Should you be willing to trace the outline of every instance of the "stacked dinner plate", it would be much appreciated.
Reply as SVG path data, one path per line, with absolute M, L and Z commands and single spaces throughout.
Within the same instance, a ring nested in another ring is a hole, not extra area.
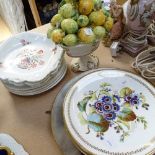
M 63 115 L 65 127 L 70 136 L 69 136 L 71 140 L 78 149 L 85 154 L 107 155 L 141 155 L 150 154 L 150 155 L 155 153 L 155 126 L 154 122 L 155 114 L 155 88 L 150 84 L 146 81 L 140 77 L 131 73 L 124 71 L 112 69 L 100 69 L 92 71 L 87 74 L 79 77 L 70 87 L 65 87 L 69 89 L 62 93 L 66 95 L 65 96 L 63 106 Z
M 16 35 L 6 41 L 0 45 L 0 78 L 6 88 L 11 92 L 15 94 L 25 96 L 38 94 L 46 91 L 50 89 L 56 85 L 64 76 L 66 74 L 67 68 L 66 64 L 63 58 L 63 49 L 52 42 L 45 36 L 41 34 L 37 33 L 28 32 L 24 32 Z

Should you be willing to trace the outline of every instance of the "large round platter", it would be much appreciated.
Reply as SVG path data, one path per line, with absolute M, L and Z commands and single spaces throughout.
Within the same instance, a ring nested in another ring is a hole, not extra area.
M 85 153 L 92 154 L 96 154 L 100 155 L 105 154 L 109 154 L 124 155 L 128 154 L 132 155 L 136 154 L 140 155 L 149 154 L 153 154 L 155 147 L 155 126 L 154 122 L 155 114 L 155 90 L 153 86 L 146 81 L 140 77 L 131 73 L 119 70 L 111 69 L 104 69 L 100 71 L 96 71 L 85 76 L 75 83 L 69 91 L 65 98 L 63 110 L 64 114 L 64 120 L 67 129 L 73 140 L 79 148 L 80 147 Z
M 52 109 L 51 118 L 51 126 L 54 137 L 57 143 L 63 152 L 63 154 L 68 155 L 72 154 L 73 155 L 81 155 L 81 152 L 76 148 L 66 132 L 66 130 L 64 126 L 63 115 L 63 114 L 59 113 L 62 111 L 63 107 L 63 105 L 64 99 L 69 89 L 79 80 L 83 77 L 90 73 L 94 72 L 98 70 L 103 70 L 101 69 L 95 69 L 97 70 L 93 70 L 86 72 L 85 72 L 75 77 L 67 82 L 60 91 L 57 95 L 54 101 Z M 65 143 L 64 141 L 65 138 Z
M 43 80 L 49 73 L 51 74 L 55 72 L 55 71 L 59 65 L 62 58 L 63 53 L 63 49 L 52 42 L 44 35 L 37 33 L 27 32 L 23 32 L 12 37 L 0 45 L 0 79 L 3 80 L 10 82 L 18 83 L 22 83 L 26 81 L 31 82 L 35 82 Z

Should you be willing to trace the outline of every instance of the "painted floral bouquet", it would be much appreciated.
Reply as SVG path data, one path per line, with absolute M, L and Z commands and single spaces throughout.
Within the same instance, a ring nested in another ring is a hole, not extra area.
M 139 123 L 143 124 L 145 130 L 147 127 L 147 122 L 143 116 L 138 116 L 134 111 L 138 110 L 139 108 L 143 108 L 148 111 L 149 106 L 146 102 L 145 96 L 141 93 L 137 94 L 135 91 L 130 88 L 126 87 L 122 88 L 119 92 L 117 91 L 112 91 L 112 86 L 108 83 L 101 83 L 101 84 L 98 90 L 94 91 L 89 91 L 87 95 L 86 93 L 83 98 L 77 105 L 79 110 L 78 117 L 80 121 L 81 125 L 83 125 L 87 126 L 88 132 L 85 133 L 88 134 L 93 131 L 96 132 L 96 137 L 99 137 L 102 141 L 104 138 L 104 134 L 111 128 L 115 129 L 116 133 L 120 133 L 120 141 L 123 142 L 127 136 L 129 136 L 131 126 L 131 122 L 135 123 Z

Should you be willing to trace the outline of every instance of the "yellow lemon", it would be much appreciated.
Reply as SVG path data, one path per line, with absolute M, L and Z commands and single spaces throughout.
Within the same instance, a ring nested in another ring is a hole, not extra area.
M 64 19 L 61 24 L 61 27 L 63 31 L 64 31 L 68 34 L 73 34 L 77 32 L 78 30 L 78 26 L 77 22 L 70 18 L 66 19 Z
M 53 16 L 51 20 L 51 25 L 57 27 L 59 27 L 61 22 L 62 22 L 63 18 L 60 14 L 57 14 Z
M 79 40 L 82 42 L 87 43 L 91 43 L 95 41 L 96 39 L 95 35 L 91 28 L 85 27 L 83 28 L 81 28 L 78 33 Z
M 94 6 L 93 1 L 94 0 L 80 0 L 79 3 L 79 10 L 80 14 L 85 15 L 86 15 L 90 14 L 93 9 Z
M 99 26 L 103 25 L 105 23 L 106 17 L 103 13 L 102 11 L 93 11 L 89 16 L 89 20 L 92 25 Z
M 106 31 L 104 27 L 100 26 L 96 26 L 93 30 L 94 33 L 98 39 L 101 39 L 105 37 L 106 35 Z
M 75 11 L 74 6 L 73 8 L 72 4 L 68 3 L 66 4 L 65 4 L 60 8 L 59 13 L 65 18 L 70 18 L 74 16 L 76 12 Z
M 88 17 L 85 15 L 80 15 L 77 21 L 77 22 L 80 27 L 84 27 L 88 25 L 89 21 Z
M 112 18 L 110 17 L 108 17 L 106 22 L 105 22 L 104 26 L 107 31 L 110 31 L 112 28 L 114 24 L 114 22 Z
M 51 35 L 51 39 L 56 43 L 61 43 L 63 39 L 63 38 L 65 35 L 65 33 L 60 29 L 56 29 L 52 31 Z
M 73 46 L 77 44 L 78 40 L 77 36 L 74 34 L 70 34 L 66 35 L 63 39 L 63 44 L 65 44 L 67 46 Z

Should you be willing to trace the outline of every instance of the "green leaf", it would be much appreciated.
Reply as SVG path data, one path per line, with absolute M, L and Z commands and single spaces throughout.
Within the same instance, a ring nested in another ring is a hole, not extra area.
M 130 122 L 128 121 L 134 121 L 136 118 L 136 116 L 134 112 L 129 108 L 126 107 L 124 108 L 123 109 L 119 114 L 118 116 L 119 118 L 120 119 L 124 121 Z
M 130 135 L 129 134 L 128 132 L 124 132 L 121 136 L 120 141 L 123 142 L 124 142 L 125 138 Z
M 89 127 L 90 128 L 91 128 L 96 132 L 106 132 L 108 130 L 109 126 L 109 122 L 105 121 L 101 123 L 88 122 L 90 123 L 88 123 Z
M 137 117 L 137 122 L 142 123 L 144 125 L 144 129 L 148 128 L 147 127 L 147 122 L 144 117 Z
M 93 101 L 97 99 L 96 93 L 94 93 L 91 95 L 91 99 L 89 100 Z
M 146 98 L 145 97 L 141 92 L 140 97 L 141 98 L 143 103 L 147 102 L 146 101 Z
M 131 106 L 129 102 L 125 102 L 123 105 L 123 107 L 130 108 Z
M 78 113 L 78 117 L 80 121 L 81 126 L 82 125 L 84 125 L 88 124 L 88 121 L 84 119 L 82 112 L 80 112 Z
M 100 94 L 102 95 L 111 96 L 109 92 L 108 94 L 108 92 L 104 90 L 100 90 Z
M 104 82 L 105 83 L 101 83 L 100 86 L 103 87 L 111 86 L 111 84 Z
M 143 106 L 146 107 L 144 106 L 149 107 L 149 104 L 145 103 L 143 103 L 142 106 Z
M 128 130 L 130 130 L 130 126 L 129 122 L 124 121 L 118 118 L 117 122 L 118 122 L 122 124 L 126 127 L 127 127 Z
M 92 114 L 92 113 L 96 113 L 96 109 L 94 107 L 90 107 L 89 109 L 89 113 Z
M 112 99 L 115 104 L 117 100 L 114 96 L 113 97 L 112 95 Z
M 120 97 L 124 97 L 129 95 L 132 94 L 133 91 L 129 88 L 127 87 L 123 88 L 120 90 Z
M 88 115 L 88 126 L 94 130 L 96 132 L 104 132 L 108 130 L 109 126 L 109 122 L 104 119 L 103 116 L 102 116 L 98 114 L 90 114 L 92 115 Z
M 86 106 L 91 97 L 85 97 L 82 101 L 78 102 L 77 107 L 78 105 L 78 109 L 82 112 L 86 111 Z

